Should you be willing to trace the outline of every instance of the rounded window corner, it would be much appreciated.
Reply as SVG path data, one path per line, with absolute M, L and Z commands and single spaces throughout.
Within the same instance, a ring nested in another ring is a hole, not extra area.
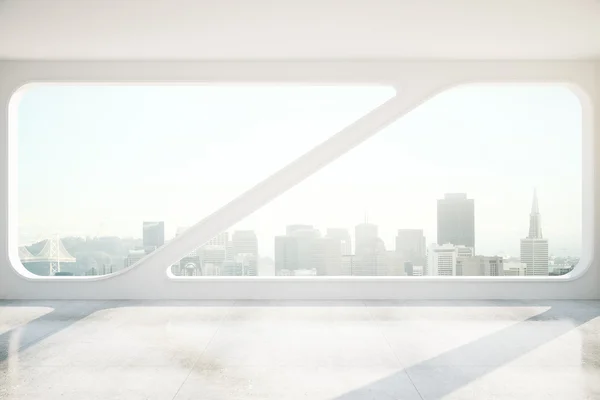
M 595 259 L 592 257 L 588 259 L 587 258 L 580 260 L 575 266 L 572 271 L 562 276 L 563 280 L 568 281 L 574 281 L 579 280 L 586 277 L 594 268 L 597 268 L 595 264 Z
M 8 101 L 8 108 L 11 113 L 17 110 L 20 102 L 25 94 L 29 91 L 44 84 L 40 82 L 34 81 L 20 81 L 14 83 L 9 90 Z
M 18 277 L 23 278 L 29 280 L 37 280 L 44 277 L 35 274 L 27 269 L 22 262 L 17 254 L 14 254 L 17 250 L 16 246 L 9 246 L 8 253 L 8 264 L 7 268 L 10 268 Z

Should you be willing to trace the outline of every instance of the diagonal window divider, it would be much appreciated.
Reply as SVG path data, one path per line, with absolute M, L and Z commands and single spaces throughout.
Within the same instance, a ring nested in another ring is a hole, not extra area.
M 137 269 L 143 268 L 146 275 L 150 269 L 168 274 L 170 266 L 221 232 L 244 218 L 304 180 L 397 120 L 446 87 L 439 84 L 418 82 L 418 84 L 403 86 L 401 93 L 396 92 L 394 96 L 329 138 L 234 199 L 186 230 L 180 235 L 128 268 L 117 272 L 113 276 Z

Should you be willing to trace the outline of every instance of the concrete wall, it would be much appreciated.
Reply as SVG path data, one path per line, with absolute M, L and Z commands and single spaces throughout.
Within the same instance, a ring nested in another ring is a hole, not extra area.
M 600 245 L 598 238 L 600 177 L 598 173 L 600 148 L 596 138 L 600 133 L 600 62 L 512 62 L 506 61 L 424 62 L 154 62 L 46 61 L 0 62 L 0 196 L 0 299 L 118 299 L 305 298 L 318 299 L 441 298 L 502 299 L 600 298 L 600 265 L 594 256 Z M 367 139 L 429 98 L 454 86 L 478 82 L 556 83 L 570 85 L 581 99 L 583 108 L 583 257 L 573 272 L 563 277 L 313 277 L 213 277 L 183 278 L 170 276 L 168 267 L 184 255 L 190 253 L 198 243 L 205 242 L 327 164 Z M 87 277 L 39 277 L 30 273 L 19 263 L 17 251 L 16 178 L 16 151 L 14 119 L 10 119 L 18 105 L 19 89 L 32 82 L 263 82 L 330 83 L 365 83 L 391 85 L 397 89 L 397 95 L 288 166 L 195 225 L 135 265 L 107 276 Z

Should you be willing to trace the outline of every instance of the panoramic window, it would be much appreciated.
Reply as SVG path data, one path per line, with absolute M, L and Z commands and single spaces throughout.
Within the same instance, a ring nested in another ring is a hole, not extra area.
M 470 85 L 439 94 L 288 191 L 169 266 L 175 276 L 559 276 L 571 271 L 581 257 L 582 113 L 578 98 L 565 87 L 524 85 Z M 394 96 L 393 88 L 377 86 L 299 86 L 211 85 L 167 86 L 39 85 L 25 90 L 18 107 L 18 251 L 23 266 L 37 275 L 106 275 L 132 266 L 217 209 Z

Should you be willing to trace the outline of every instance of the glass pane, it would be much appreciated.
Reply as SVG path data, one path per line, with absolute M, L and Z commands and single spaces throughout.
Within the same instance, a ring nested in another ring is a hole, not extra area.
M 29 89 L 22 97 L 18 111 L 18 171 L 19 255 L 26 268 L 39 275 L 94 275 L 111 273 L 133 264 L 180 232 L 360 117 L 394 95 L 394 89 L 377 86 L 326 86 L 186 85 L 170 86 L 40 85 Z M 227 260 L 246 259 L 259 248 L 251 232 L 242 232 L 216 238 L 200 250 L 206 271 L 226 253 Z M 256 274 L 256 261 L 242 261 L 244 274 Z M 239 267 L 232 267 L 232 274 L 238 274 Z M 233 242 L 236 255 L 231 254 Z
M 564 87 L 524 85 L 474 85 L 451 90 L 434 98 L 207 243 L 198 243 L 198 248 L 171 267 L 174 274 L 189 276 L 311 276 L 315 275 L 388 276 L 490 276 L 561 275 L 571 270 L 581 254 L 581 107 L 576 96 Z M 130 266 L 208 214 L 393 96 L 393 90 L 385 87 L 235 86 L 134 86 L 54 85 L 34 87 L 25 93 L 19 107 L 18 142 L 19 254 L 25 267 L 39 275 L 65 274 L 84 275 L 106 274 Z
M 220 246 L 206 246 L 172 268 L 177 275 L 254 275 L 302 276 L 339 275 L 364 276 L 550 276 L 568 273 L 578 261 L 581 253 L 581 106 L 576 96 L 564 87 L 516 85 L 474 85 L 451 90 L 434 98 L 253 214 L 223 233 Z M 250 250 L 240 250 L 242 241 Z

